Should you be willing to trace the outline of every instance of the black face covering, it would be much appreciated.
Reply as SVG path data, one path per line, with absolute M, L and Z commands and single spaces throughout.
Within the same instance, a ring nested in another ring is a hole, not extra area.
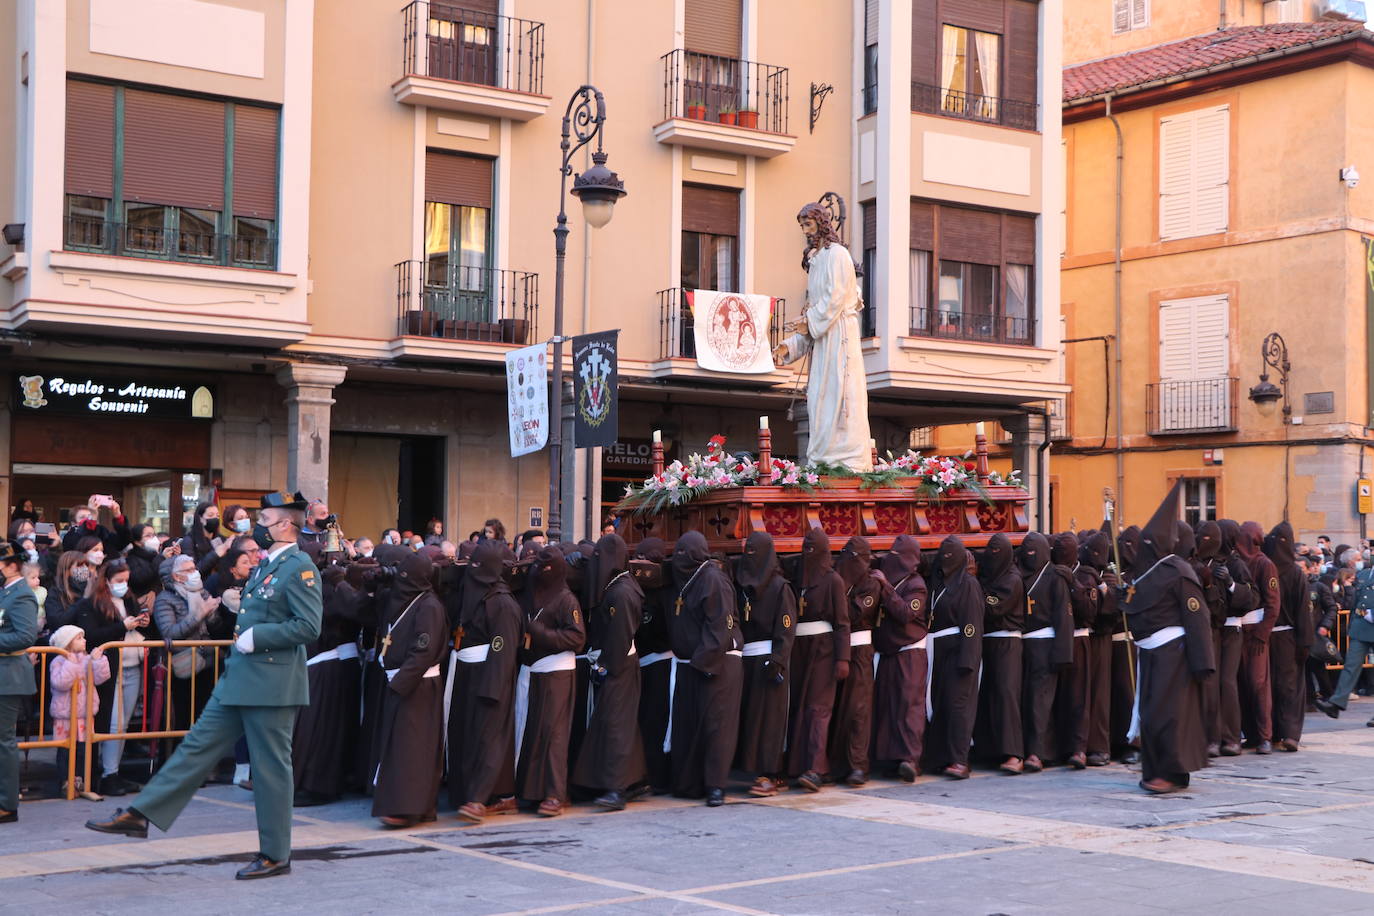
M 1173 553 L 1184 559 L 1188 559 L 1192 557 L 1196 549 L 1196 541 L 1193 529 L 1180 519 L 1176 524 L 1176 535 Z
M 880 567 L 887 579 L 895 587 L 902 581 L 918 571 L 921 559 L 919 543 L 911 536 L 904 533 L 896 538 L 889 553 L 880 560 Z
M 536 607 L 544 607 L 567 588 L 567 579 L 568 565 L 563 553 L 555 547 L 546 546 L 537 553 L 530 575 L 530 586 Z
M 1111 559 L 1111 546 L 1109 536 L 1099 531 L 1094 531 L 1088 533 L 1080 539 L 1079 560 L 1086 565 L 1100 571 L 1106 568 Z
M 1279 522 L 1264 539 L 1263 550 L 1279 571 L 1293 567 L 1296 562 L 1293 531 L 1291 525 L 1287 522 Z
M 746 540 L 744 554 L 737 565 L 735 578 L 740 587 L 757 589 L 779 573 L 779 566 L 772 536 L 765 532 L 752 532 Z
M 1050 562 L 1050 545 L 1044 535 L 1038 532 L 1030 532 L 1025 537 L 1018 549 L 1016 559 L 1023 575 L 1035 575 Z
M 709 551 L 706 539 L 700 532 L 693 530 L 684 533 L 677 541 L 672 558 L 672 569 L 674 581 L 678 589 L 683 589 L 700 568 L 709 558 Z
M 871 568 L 871 549 L 866 539 L 856 536 L 850 538 L 841 552 L 835 567 L 848 587 L 852 588 L 867 577 Z
M 396 573 L 394 584 L 395 595 L 407 603 L 418 595 L 431 589 L 434 569 L 432 561 L 426 555 L 413 553 L 402 561 Z
M 993 535 L 983 550 L 978 576 L 980 582 L 995 582 L 1010 569 L 1013 561 L 1012 544 L 1005 534 L 998 533 Z
M 820 583 L 833 568 L 833 559 L 830 552 L 829 537 L 820 528 L 811 528 L 804 537 L 801 565 L 802 587 L 809 587 Z
M 1206 521 L 1199 523 L 1195 532 L 1196 550 L 1197 559 L 1205 561 L 1213 559 L 1221 555 L 1223 539 L 1220 525 L 1214 521 Z
M 1118 538 L 1118 548 L 1120 555 L 1120 561 L 1123 566 L 1123 571 L 1131 568 L 1139 550 L 1140 540 L 1140 529 L 1133 525 L 1122 530 Z
M 1051 542 L 1051 562 L 1061 566 L 1072 567 L 1078 561 L 1078 543 L 1077 536 L 1072 532 L 1065 531 L 1055 535 Z
M 938 551 L 938 563 L 943 582 L 947 584 L 962 572 L 967 571 L 968 559 L 967 550 L 960 539 L 954 535 L 949 535 L 942 542 Z
M 610 581 L 620 573 L 628 568 L 628 549 L 623 539 L 617 534 L 606 534 L 597 542 L 592 560 L 591 577 L 591 596 L 594 603 L 599 603 L 603 597 Z
M 642 540 L 636 547 L 635 556 L 653 562 L 662 563 L 667 557 L 667 550 L 666 543 L 662 538 L 650 537 Z

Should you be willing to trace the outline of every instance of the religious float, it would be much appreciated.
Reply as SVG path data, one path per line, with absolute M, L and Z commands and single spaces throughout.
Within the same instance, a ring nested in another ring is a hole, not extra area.
M 771 433 L 764 420 L 759 431 L 757 456 L 727 451 L 723 437 L 713 437 L 705 453 L 665 466 L 661 437 L 654 435 L 653 473 L 641 486 L 628 488 L 620 507 L 620 532 L 631 548 L 646 538 L 661 537 L 670 547 L 688 529 L 703 532 L 713 553 L 740 554 L 750 533 L 763 530 L 773 536 L 778 554 L 799 553 L 807 530 L 818 527 L 828 535 L 832 550 L 839 551 L 851 536 L 865 536 L 874 550 L 888 550 L 899 535 L 912 534 L 924 549 L 936 549 L 945 536 L 956 533 L 968 547 L 983 547 L 994 533 L 1002 533 L 1018 544 L 1030 529 L 1028 510 L 1030 495 L 1014 473 L 1005 478 L 989 468 L 986 436 L 977 434 L 973 452 L 961 457 L 922 456 L 914 452 L 884 459 L 873 454 L 874 471 L 854 474 L 842 468 L 803 466 L 771 455 Z

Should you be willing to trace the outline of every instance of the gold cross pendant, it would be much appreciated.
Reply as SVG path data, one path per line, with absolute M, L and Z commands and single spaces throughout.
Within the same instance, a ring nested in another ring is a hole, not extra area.
M 1028 615 L 1034 615 L 1035 600 L 1032 598 L 1028 598 Z
M 750 620 L 751 603 L 747 598 L 745 603 L 743 619 L 747 622 Z
M 1134 585 L 1130 585 L 1127 590 L 1126 595 L 1126 601 L 1128 602 L 1132 601 L 1135 593 L 1136 589 Z
M 799 605 L 799 613 L 798 615 L 799 619 L 804 616 L 806 609 L 807 602 L 804 596 L 800 598 Z
M 524 648 L 528 651 L 531 647 L 531 634 L 527 632 L 524 636 Z
M 675 605 L 675 616 L 680 615 L 683 604 L 683 600 L 680 595 L 676 600 Z
M 382 649 L 383 655 L 387 651 L 392 643 L 392 639 L 389 633 L 383 637 L 382 643 Z

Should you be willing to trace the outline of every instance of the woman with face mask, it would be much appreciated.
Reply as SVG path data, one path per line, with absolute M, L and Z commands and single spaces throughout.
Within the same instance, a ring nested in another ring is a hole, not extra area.
M 220 527 L 223 532 L 234 535 L 245 535 L 251 533 L 253 523 L 249 511 L 241 505 L 234 504 L 226 508 L 221 516 Z
M 159 568 L 165 557 L 153 526 L 144 524 L 132 526 L 133 542 L 126 555 L 130 575 L 129 584 L 131 594 L 151 612 L 156 593 L 161 589 L 162 583 Z
M 99 548 L 100 542 L 95 538 L 83 538 L 76 549 L 62 552 L 54 573 L 53 587 L 49 591 L 44 608 L 45 632 L 50 633 L 64 626 L 75 622 L 75 605 L 86 595 L 94 570 L 88 559 L 92 546 Z
M 204 502 L 197 505 L 192 526 L 181 540 L 181 552 L 192 557 L 198 565 L 214 554 L 213 564 L 228 549 L 224 544 L 224 532 L 221 531 L 219 507 L 212 503 Z M 222 550 L 215 545 L 215 540 L 221 541 Z M 207 575 L 206 569 L 201 568 L 202 576 Z
M 161 567 L 164 587 L 156 599 L 153 616 L 162 638 L 174 640 L 203 640 L 229 635 L 219 616 L 220 599 L 212 597 L 204 589 L 200 573 L 191 557 L 184 553 L 164 561 Z M 195 702 L 194 714 L 198 714 L 208 700 L 213 687 L 214 677 L 210 657 L 200 650 L 188 647 L 175 650 L 172 657 L 172 680 L 173 719 L 169 726 L 175 729 L 190 728 L 193 712 L 191 700 L 193 681 Z
M 84 630 L 91 649 L 111 642 L 142 642 L 144 638 L 155 635 L 150 623 L 150 616 L 136 601 L 130 585 L 130 570 L 127 561 L 117 558 L 107 562 L 96 572 L 87 595 L 74 608 L 76 624 Z M 143 679 L 143 662 L 146 651 L 143 647 L 125 647 L 110 655 L 111 678 L 96 688 L 100 701 L 94 724 L 96 733 L 117 733 L 127 731 L 128 722 L 138 701 Z M 99 745 L 99 769 L 95 770 L 96 759 L 92 759 L 93 775 L 99 779 L 90 789 L 106 795 L 122 796 L 135 787 L 118 775 L 123 748 L 123 741 L 106 741 Z

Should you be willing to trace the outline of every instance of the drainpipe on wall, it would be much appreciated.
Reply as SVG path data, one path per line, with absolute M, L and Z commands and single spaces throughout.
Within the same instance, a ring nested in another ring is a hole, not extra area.
M 1114 199 L 1114 257 L 1113 266 L 1114 362 L 1115 377 L 1112 408 L 1115 419 L 1115 490 L 1117 502 L 1117 518 L 1121 517 L 1121 508 L 1124 503 L 1124 468 L 1122 406 L 1122 269 L 1124 147 L 1122 130 L 1118 120 L 1112 113 L 1113 95 L 1107 94 L 1105 101 L 1105 115 L 1112 123 L 1116 136 L 1116 169 Z
M 1228 0 L 1219 0 L 1219 23 L 1218 30 L 1227 28 L 1227 4 Z

